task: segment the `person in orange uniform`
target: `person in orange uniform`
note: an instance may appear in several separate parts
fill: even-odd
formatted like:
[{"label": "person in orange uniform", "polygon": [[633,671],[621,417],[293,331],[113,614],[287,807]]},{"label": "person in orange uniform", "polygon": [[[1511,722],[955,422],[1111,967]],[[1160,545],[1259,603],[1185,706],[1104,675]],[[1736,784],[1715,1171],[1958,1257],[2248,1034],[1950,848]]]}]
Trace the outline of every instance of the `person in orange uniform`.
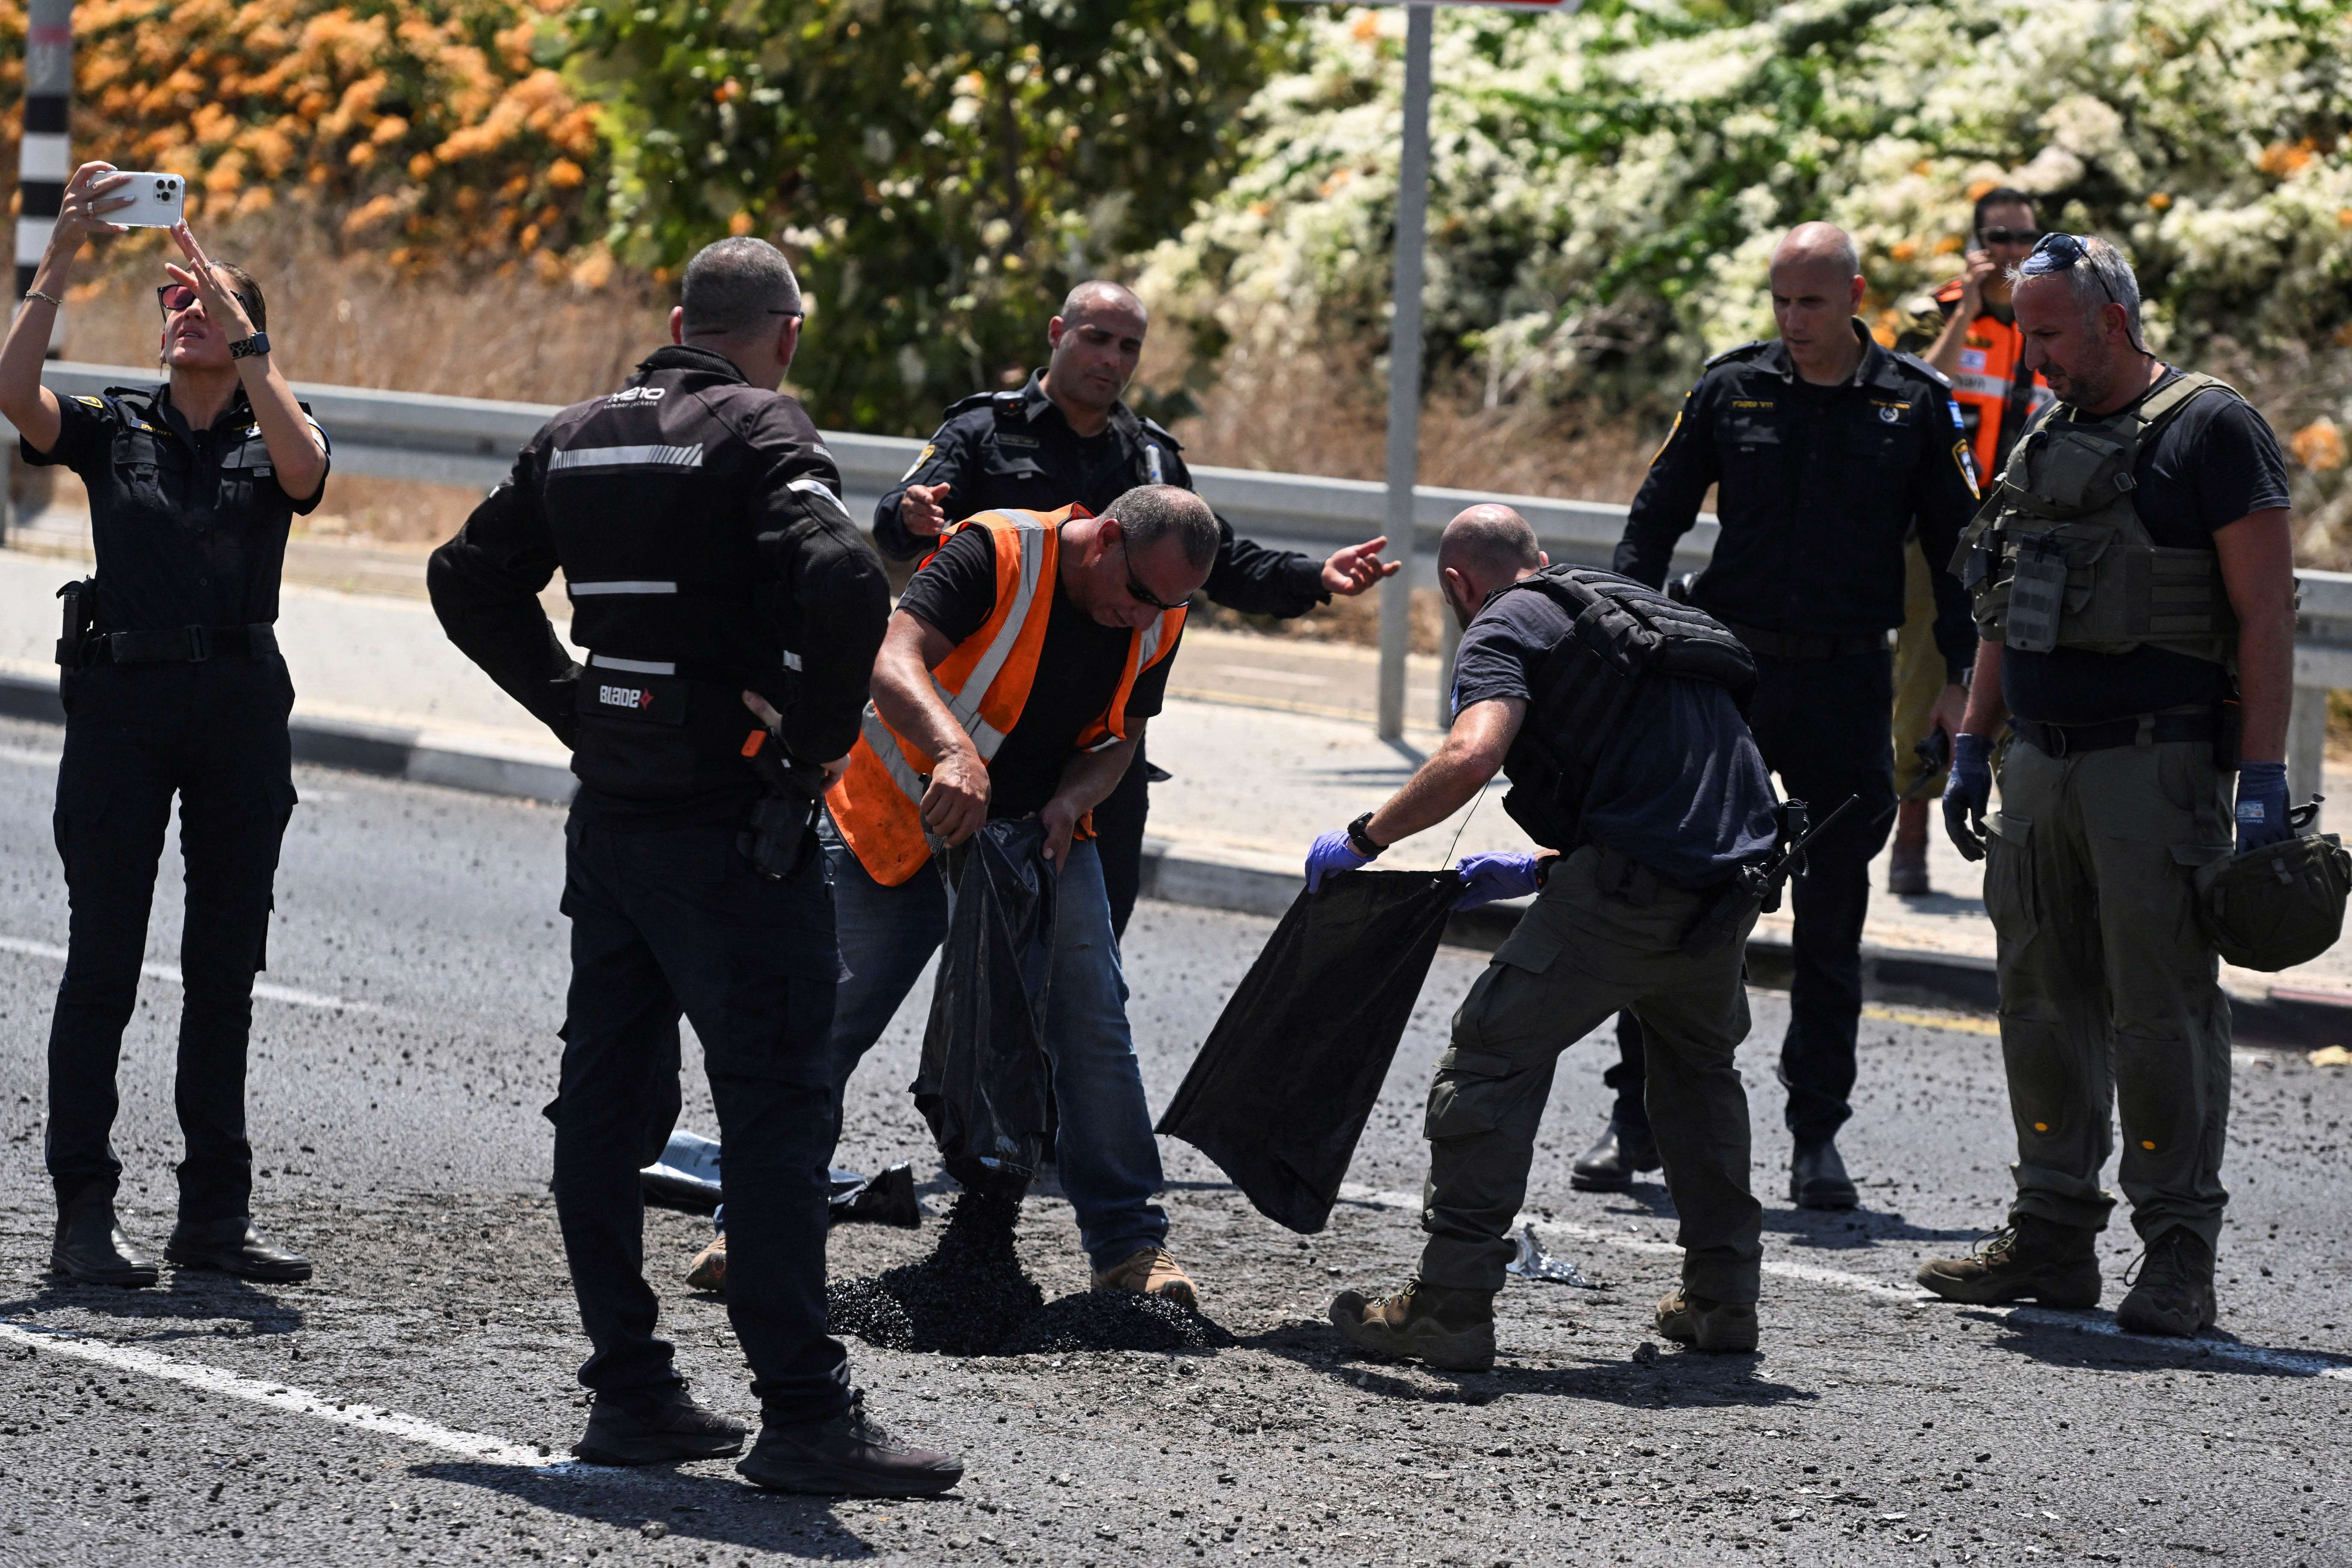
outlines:
[{"label": "person in orange uniform", "polygon": [[[2024,365],[2023,341],[2014,322],[2007,269],[2022,263],[2041,236],[2032,198],[2023,192],[2003,186],[1985,192],[1976,201],[1964,272],[1917,301],[1900,345],[1949,378],[1980,479],[1996,476],[2031,417],[2050,403],[2051,394],[2041,377]],[[1900,895],[1927,895],[1929,802],[1942,792],[1940,781],[1922,782],[1925,766],[1915,749],[1932,730],[1931,709],[1946,685],[1946,665],[1933,639],[1934,602],[1929,564],[1916,541],[1906,550],[1906,616],[1896,641],[1895,735],[1896,783],[1901,796],[1889,869],[1889,891]]]}]

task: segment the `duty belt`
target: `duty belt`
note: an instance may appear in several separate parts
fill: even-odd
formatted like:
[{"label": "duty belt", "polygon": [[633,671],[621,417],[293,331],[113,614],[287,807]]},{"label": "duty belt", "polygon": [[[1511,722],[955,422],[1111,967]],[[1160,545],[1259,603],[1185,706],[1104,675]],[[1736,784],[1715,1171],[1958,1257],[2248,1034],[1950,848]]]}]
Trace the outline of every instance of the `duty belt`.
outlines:
[{"label": "duty belt", "polygon": [[116,664],[203,663],[214,658],[262,658],[277,653],[278,645],[271,624],[257,624],[219,627],[194,626],[173,629],[130,631],[92,635],[84,641],[82,664],[111,663]]},{"label": "duty belt", "polygon": [[2191,742],[2211,742],[2221,735],[2221,715],[2211,707],[2132,716],[2098,723],[2062,725],[2012,717],[2009,722],[2021,739],[2053,759],[2128,745]]},{"label": "duty belt", "polygon": [[1778,632],[1727,620],[1721,621],[1755,656],[1787,662],[1815,662],[1885,649],[1885,633],[1855,636],[1841,636]]}]

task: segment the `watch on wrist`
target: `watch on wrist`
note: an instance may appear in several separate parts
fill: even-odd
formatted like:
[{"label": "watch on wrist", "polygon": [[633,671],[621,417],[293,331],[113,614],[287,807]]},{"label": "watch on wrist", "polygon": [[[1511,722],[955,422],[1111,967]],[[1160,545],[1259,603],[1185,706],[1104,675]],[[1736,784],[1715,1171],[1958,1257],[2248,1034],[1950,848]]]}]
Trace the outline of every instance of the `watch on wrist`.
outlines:
[{"label": "watch on wrist", "polygon": [[1367,858],[1375,858],[1388,847],[1370,838],[1368,827],[1376,812],[1368,811],[1347,826],[1347,835],[1352,847]]},{"label": "watch on wrist", "polygon": [[266,332],[257,331],[249,337],[231,342],[229,348],[232,357],[236,359],[242,359],[267,354],[271,352],[271,346]]}]

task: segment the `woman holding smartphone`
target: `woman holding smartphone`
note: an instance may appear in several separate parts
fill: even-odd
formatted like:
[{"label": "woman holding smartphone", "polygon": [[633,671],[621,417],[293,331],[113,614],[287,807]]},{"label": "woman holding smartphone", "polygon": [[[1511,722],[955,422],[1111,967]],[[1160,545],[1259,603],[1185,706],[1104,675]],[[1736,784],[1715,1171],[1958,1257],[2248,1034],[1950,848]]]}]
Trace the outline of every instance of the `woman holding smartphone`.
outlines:
[{"label": "woman holding smartphone", "polygon": [[39,382],[55,319],[86,237],[128,232],[117,220],[152,205],[128,189],[138,176],[91,162],[68,182],[47,247],[0,353],[0,411],[17,427],[26,461],[69,467],[89,489],[96,577],[79,585],[81,625],[59,643],[60,689],[68,718],[54,824],[71,902],[68,955],[49,1034],[47,1162],[59,1204],[52,1270],[89,1283],[153,1285],[160,1268],[117,1224],[114,1202],[121,1168],[110,1143],[121,1036],[135,1006],[152,899],[173,796],[179,795],[186,894],[175,1104],[185,1141],[176,1222],[163,1255],[173,1263],[278,1282],[309,1279],[310,1260],[263,1240],[252,1226],[245,1081],[254,975],[262,968],[279,842],[294,801],[287,723],[293,693],[273,630],[289,518],[318,506],[329,468],[328,441],[272,362],[262,289],[241,269],[209,260],[184,221],[171,226],[185,264],[166,264],[160,300],[162,384],[61,399]]}]

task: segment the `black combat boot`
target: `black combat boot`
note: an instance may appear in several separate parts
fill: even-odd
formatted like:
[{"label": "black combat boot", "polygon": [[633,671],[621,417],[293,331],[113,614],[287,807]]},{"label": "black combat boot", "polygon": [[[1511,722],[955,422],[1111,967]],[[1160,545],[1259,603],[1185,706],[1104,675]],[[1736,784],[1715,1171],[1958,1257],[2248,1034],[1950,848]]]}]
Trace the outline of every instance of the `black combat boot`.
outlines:
[{"label": "black combat boot", "polygon": [[1944,1300],[1974,1305],[1994,1305],[2027,1300],[2065,1310],[2087,1310],[2097,1305],[2102,1288],[2094,1230],[2062,1225],[2023,1214],[1963,1258],[1928,1260],[1915,1274],[1920,1286]]},{"label": "black combat boot", "polygon": [[1790,1194],[1791,1201],[1805,1208],[1826,1210],[1851,1210],[1858,1205],[1859,1194],[1832,1139],[1796,1144],[1792,1158]]},{"label": "black combat boot", "polygon": [[131,1288],[153,1287],[161,1277],[158,1262],[133,1244],[117,1223],[111,1190],[87,1191],[61,1203],[53,1242],[51,1270],[81,1282]]},{"label": "black combat boot", "polygon": [[1651,1126],[1618,1111],[1613,1113],[1605,1131],[1571,1166],[1571,1185],[1576,1191],[1613,1192],[1629,1190],[1637,1173],[1659,1169],[1662,1163]]},{"label": "black combat boot", "polygon": [[2174,1226],[2147,1245],[2137,1268],[2137,1279],[2116,1311],[2118,1324],[2129,1332],[2189,1337],[2216,1323],[2215,1253],[2186,1226]]},{"label": "black combat boot", "polygon": [[747,1480],[764,1489],[814,1494],[904,1497],[938,1495],[953,1488],[962,1479],[962,1462],[945,1453],[919,1448],[902,1442],[865,1413],[860,1394],[846,1410],[825,1419],[788,1424],[764,1423],[754,1449],[735,1468]]},{"label": "black combat boot", "polygon": [[284,1283],[307,1281],[313,1275],[310,1259],[259,1237],[248,1216],[237,1215],[216,1221],[177,1224],[165,1247],[165,1258],[180,1267],[217,1269],[257,1281]]},{"label": "black combat boot", "polygon": [[664,1389],[635,1394],[595,1395],[586,1432],[572,1451],[577,1458],[593,1464],[615,1466],[645,1465],[731,1456],[740,1453],[749,1427],[742,1422],[698,1405],[680,1384]]},{"label": "black combat boot", "polygon": [[1414,1277],[1395,1291],[1373,1298],[1353,1289],[1338,1293],[1328,1308],[1328,1319],[1353,1344],[1377,1354],[1417,1360],[1444,1370],[1481,1372],[1491,1370],[1496,1357],[1494,1292],[1430,1285]]}]

